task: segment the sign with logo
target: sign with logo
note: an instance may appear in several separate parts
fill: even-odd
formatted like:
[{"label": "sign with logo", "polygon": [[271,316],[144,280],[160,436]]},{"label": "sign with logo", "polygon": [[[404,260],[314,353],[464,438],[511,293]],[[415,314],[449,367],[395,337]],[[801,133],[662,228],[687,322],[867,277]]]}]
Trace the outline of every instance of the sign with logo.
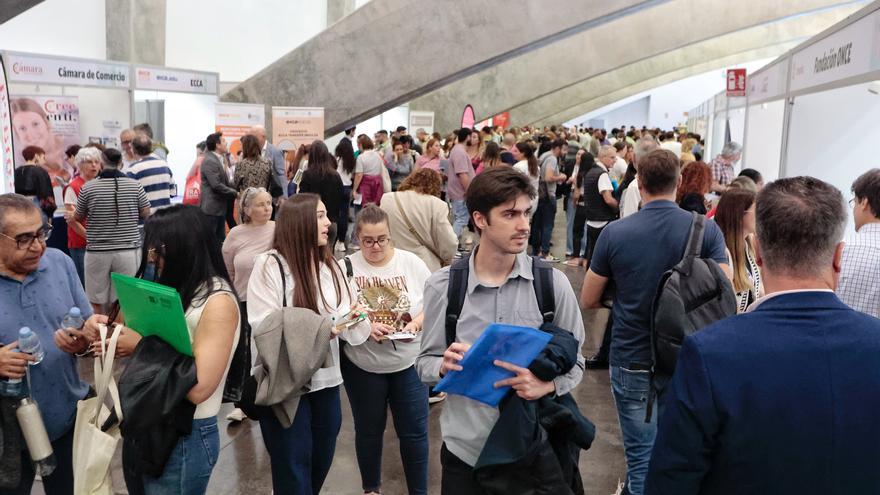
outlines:
[{"label": "sign with logo", "polygon": [[418,129],[424,129],[428,134],[432,134],[434,131],[434,112],[426,111],[410,111],[409,116],[409,132],[414,135]]},{"label": "sign with logo", "polygon": [[794,54],[792,58],[792,67],[790,77],[792,92],[863,74],[880,68],[880,51],[876,46],[878,38],[878,22],[880,22],[880,10],[863,18]]},{"label": "sign with logo", "polygon": [[788,65],[787,60],[783,59],[783,61],[767,67],[749,77],[748,86],[749,87],[748,94],[750,98],[750,102],[755,102],[784,97],[785,87]]},{"label": "sign with logo", "polygon": [[240,138],[250,132],[252,127],[256,125],[265,126],[265,106],[260,104],[244,104],[215,102],[215,132],[221,132],[231,154],[236,156],[241,147]]},{"label": "sign with logo", "polygon": [[747,78],[746,69],[735,68],[737,69],[727,69],[726,86],[726,95],[729,97],[741,97],[746,96],[746,88],[747,90],[746,81]]},{"label": "sign with logo", "polygon": [[80,121],[78,96],[57,96],[35,95],[33,96],[17,96],[10,99],[13,128],[13,136],[16,152],[14,159],[16,165],[22,165],[25,161],[21,153],[27,146],[38,146],[45,151],[46,166],[51,176],[53,170],[64,168],[65,151],[68,146],[80,143]]},{"label": "sign with logo", "polygon": [[98,61],[80,60],[13,54],[8,54],[7,66],[9,82],[24,82],[44,84],[93,86],[122,88],[126,89],[130,87],[130,67],[126,64]]},{"label": "sign with logo", "polygon": [[272,143],[281,150],[294,150],[303,144],[309,144],[318,139],[324,139],[324,108],[318,107],[272,107]]},{"label": "sign with logo", "polygon": [[173,70],[168,69],[136,66],[134,70],[135,89],[210,94],[217,94],[218,82],[218,75],[209,73]]},{"label": "sign with logo", "polygon": [[10,192],[14,192],[14,159],[12,130],[10,106],[8,88],[3,57],[0,55],[0,173],[2,173],[2,181],[0,181],[0,194]]},{"label": "sign with logo", "polygon": [[492,117],[492,126],[499,126],[505,129],[509,127],[510,121],[510,117],[509,112],[503,112]]}]

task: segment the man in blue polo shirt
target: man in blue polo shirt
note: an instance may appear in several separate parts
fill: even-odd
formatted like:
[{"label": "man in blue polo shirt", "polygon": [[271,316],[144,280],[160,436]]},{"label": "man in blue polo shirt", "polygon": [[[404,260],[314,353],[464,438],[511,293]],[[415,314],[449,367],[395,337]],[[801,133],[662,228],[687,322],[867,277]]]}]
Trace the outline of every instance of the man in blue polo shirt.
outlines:
[{"label": "man in blue polo shirt", "polygon": [[[88,385],[80,379],[74,354],[88,349],[89,340],[83,332],[73,329],[60,330],[62,317],[75,305],[87,317],[93,312],[81,285],[72,260],[60,251],[46,247],[46,241],[51,233],[51,226],[45,222],[40,211],[31,200],[16,194],[0,194],[0,313],[2,320],[0,327],[0,379],[22,378],[32,357],[16,351],[19,328],[27,326],[40,338],[45,354],[41,363],[30,366],[31,394],[38,404],[56,457],[57,467],[53,473],[43,477],[43,489],[48,495],[73,493],[72,450],[76,403],[88,394]],[[30,493],[35,474],[27,449],[22,451],[21,476],[18,488],[0,493]]]},{"label": "man in blue polo shirt", "polygon": [[[627,465],[626,494],[642,495],[656,431],[657,418],[661,413],[660,404],[650,423],[645,423],[652,357],[650,335],[651,307],[661,276],[679,262],[683,255],[692,223],[692,214],[679,208],[675,201],[676,191],[681,179],[679,161],[671,151],[657,149],[640,158],[638,186],[643,206],[639,212],[607,225],[599,236],[582,290],[582,304],[587,308],[601,307],[602,293],[610,280],[616,284],[616,297],[612,312],[613,323],[610,357],[610,367],[612,390],[618,411]],[[706,222],[701,255],[716,261],[725,273],[730,274],[723,235],[714,222]]]}]

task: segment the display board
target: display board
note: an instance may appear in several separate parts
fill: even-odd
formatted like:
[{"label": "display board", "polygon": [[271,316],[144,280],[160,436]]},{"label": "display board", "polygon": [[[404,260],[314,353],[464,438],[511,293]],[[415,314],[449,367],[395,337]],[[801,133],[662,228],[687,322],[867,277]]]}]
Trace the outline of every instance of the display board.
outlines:
[{"label": "display board", "polygon": [[13,53],[7,53],[9,69],[9,82],[16,82],[59,85],[92,86],[126,89],[130,88],[130,68],[127,64],[102,61]]},{"label": "display board", "polygon": [[8,84],[6,79],[5,62],[2,55],[0,55],[0,174],[2,174],[2,181],[0,181],[0,194],[14,191],[14,154],[12,130],[11,115],[9,100]]},{"label": "display board", "polygon": [[215,73],[209,73],[144,66],[134,66],[135,77],[134,82],[136,90],[151,90],[171,92],[180,92],[204,94],[217,94],[219,76]]},{"label": "display board", "polygon": [[76,96],[48,95],[17,95],[10,97],[10,103],[14,145],[16,151],[14,158],[16,167],[25,163],[22,151],[29,146],[38,146],[44,150],[46,162],[49,169],[63,168],[66,148],[72,145],[81,144],[80,128],[79,124],[80,118],[79,101]]},{"label": "display board", "polygon": [[223,133],[223,138],[227,143],[229,151],[232,155],[236,155],[241,148],[240,138],[249,133],[254,125],[265,126],[265,106],[261,104],[247,104],[216,102],[214,106],[215,112],[215,131]]},{"label": "display board", "polygon": [[435,113],[432,111],[417,111],[411,110],[409,113],[409,131],[413,136],[419,128],[424,129],[428,134],[432,134],[434,131],[434,121]]},{"label": "display board", "polygon": [[272,143],[281,150],[294,150],[303,144],[309,144],[315,140],[324,140],[324,109],[319,107],[272,107]]}]

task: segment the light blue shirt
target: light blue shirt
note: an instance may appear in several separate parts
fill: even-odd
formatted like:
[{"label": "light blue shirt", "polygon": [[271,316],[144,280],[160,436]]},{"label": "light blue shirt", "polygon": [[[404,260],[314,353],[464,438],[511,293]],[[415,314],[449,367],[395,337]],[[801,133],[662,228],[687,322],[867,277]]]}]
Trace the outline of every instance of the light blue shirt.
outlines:
[{"label": "light blue shirt", "polygon": [[19,328],[27,325],[39,337],[46,355],[40,364],[31,366],[31,393],[39,406],[50,440],[55,441],[74,426],[77,401],[84,398],[88,391],[88,385],[79,377],[76,357],[66,353],[54,344],[54,332],[61,327],[61,321],[72,306],[79,307],[84,318],[91,316],[92,310],[78,277],[72,260],[57,249],[47,248],[35,272],[31,273],[21,282],[0,273],[0,341],[5,345],[17,340]]}]

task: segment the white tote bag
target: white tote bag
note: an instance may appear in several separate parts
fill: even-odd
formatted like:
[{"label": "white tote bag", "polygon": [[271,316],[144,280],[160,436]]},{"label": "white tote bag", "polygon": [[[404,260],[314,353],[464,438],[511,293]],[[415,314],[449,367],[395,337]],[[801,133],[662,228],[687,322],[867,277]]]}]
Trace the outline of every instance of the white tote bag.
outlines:
[{"label": "white tote bag", "polygon": [[[102,356],[94,358],[94,371],[97,396],[77,402],[77,413],[74,432],[72,461],[74,476],[74,495],[113,495],[113,490],[110,469],[111,461],[121,436],[118,425],[123,420],[117,385],[113,373],[113,366],[118,338],[121,328],[115,332],[107,342],[107,327],[101,324],[100,329]],[[111,413],[103,403],[109,393],[119,421],[106,432],[101,431],[101,426]]]},{"label": "white tote bag", "polygon": [[381,168],[381,173],[383,188],[383,193],[387,193],[392,192],[392,183],[389,171],[387,167],[383,164]]}]

